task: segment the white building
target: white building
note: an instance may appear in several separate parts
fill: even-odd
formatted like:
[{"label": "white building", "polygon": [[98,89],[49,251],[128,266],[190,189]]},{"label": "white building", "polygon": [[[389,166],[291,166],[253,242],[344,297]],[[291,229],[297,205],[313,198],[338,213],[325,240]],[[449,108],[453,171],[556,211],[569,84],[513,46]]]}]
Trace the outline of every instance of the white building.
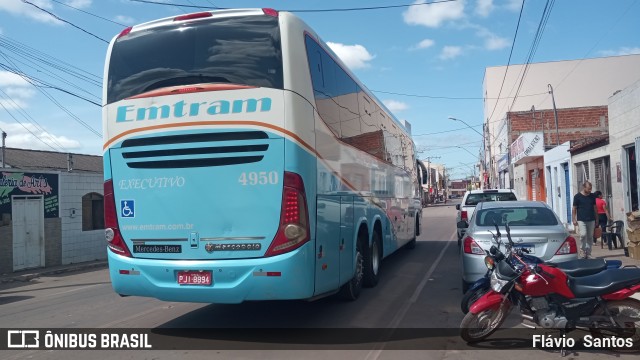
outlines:
[{"label": "white building", "polygon": [[[614,220],[625,220],[627,212],[638,210],[638,206],[640,202],[638,189],[639,185],[638,168],[640,164],[637,160],[640,153],[640,80],[609,98],[609,143],[611,164],[610,169],[612,180],[612,204],[610,204],[611,214]],[[638,79],[635,75],[633,78]]]},{"label": "white building", "polygon": [[[496,187],[499,183],[498,162],[509,150],[512,140],[509,135],[512,131],[506,117],[508,112],[531,111],[532,122],[539,121],[535,126],[547,130],[555,125],[540,121],[538,111],[554,109],[550,92],[552,88],[557,109],[578,108],[593,106],[604,106],[608,104],[609,98],[615,91],[626,88],[633,81],[640,78],[640,55],[622,56],[528,64],[525,80],[520,82],[526,65],[517,65],[490,67],[486,69],[483,84],[485,130],[487,134],[485,138],[487,145],[485,160],[489,169],[489,187]],[[504,173],[504,166],[502,177],[513,180],[515,185],[516,177]]]}]

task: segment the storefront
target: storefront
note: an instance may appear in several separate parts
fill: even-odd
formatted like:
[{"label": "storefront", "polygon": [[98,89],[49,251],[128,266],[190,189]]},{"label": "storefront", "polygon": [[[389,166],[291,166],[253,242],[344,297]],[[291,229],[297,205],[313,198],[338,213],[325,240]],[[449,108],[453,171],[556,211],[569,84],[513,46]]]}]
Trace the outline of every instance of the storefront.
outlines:
[{"label": "storefront", "polygon": [[523,167],[524,175],[524,184],[527,189],[519,194],[521,199],[526,199],[534,201],[546,201],[546,193],[544,169],[544,138],[542,132],[527,132],[521,134],[510,146],[511,164],[515,167]]}]

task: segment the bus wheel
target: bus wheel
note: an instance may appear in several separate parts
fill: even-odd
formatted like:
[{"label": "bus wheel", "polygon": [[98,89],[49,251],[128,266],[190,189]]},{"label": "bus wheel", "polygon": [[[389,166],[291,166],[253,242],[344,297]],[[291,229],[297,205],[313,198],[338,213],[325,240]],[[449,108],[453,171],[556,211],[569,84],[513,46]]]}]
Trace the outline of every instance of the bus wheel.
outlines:
[{"label": "bus wheel", "polygon": [[415,249],[416,245],[417,237],[419,234],[419,220],[416,219],[414,233],[414,237],[405,245],[407,249]]},{"label": "bus wheel", "polygon": [[372,243],[368,251],[364,251],[364,286],[369,287],[373,287],[377,285],[379,278],[379,271],[381,259],[381,253],[380,249],[381,243],[380,234],[375,230],[372,235]]},{"label": "bus wheel", "polygon": [[343,285],[340,289],[339,296],[346,300],[352,301],[356,300],[359,296],[362,288],[363,282],[364,270],[364,258],[362,249],[367,238],[359,237],[356,247],[355,270],[353,278]]}]

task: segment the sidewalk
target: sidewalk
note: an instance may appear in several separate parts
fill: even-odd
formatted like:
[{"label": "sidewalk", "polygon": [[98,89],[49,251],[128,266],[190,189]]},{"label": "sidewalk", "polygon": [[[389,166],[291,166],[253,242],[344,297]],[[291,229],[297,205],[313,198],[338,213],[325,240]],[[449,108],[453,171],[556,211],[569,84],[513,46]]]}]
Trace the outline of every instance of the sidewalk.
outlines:
[{"label": "sidewalk", "polygon": [[59,274],[92,269],[106,268],[108,264],[107,260],[95,260],[86,262],[43,268],[31,269],[19,271],[11,273],[0,274],[0,283],[7,283],[19,281],[20,282],[27,282],[42,276]]}]

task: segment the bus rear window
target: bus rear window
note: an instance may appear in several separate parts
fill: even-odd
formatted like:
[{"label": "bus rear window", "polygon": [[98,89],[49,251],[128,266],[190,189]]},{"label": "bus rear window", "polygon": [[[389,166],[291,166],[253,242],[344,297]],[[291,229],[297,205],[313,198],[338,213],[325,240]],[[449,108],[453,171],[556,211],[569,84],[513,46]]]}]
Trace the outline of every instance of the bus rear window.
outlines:
[{"label": "bus rear window", "polygon": [[134,32],[115,41],[112,49],[108,72],[107,95],[107,103],[111,103],[156,89],[165,87],[206,83],[226,83],[283,89],[281,45],[278,19],[270,16],[246,16],[223,18],[164,26]]}]

